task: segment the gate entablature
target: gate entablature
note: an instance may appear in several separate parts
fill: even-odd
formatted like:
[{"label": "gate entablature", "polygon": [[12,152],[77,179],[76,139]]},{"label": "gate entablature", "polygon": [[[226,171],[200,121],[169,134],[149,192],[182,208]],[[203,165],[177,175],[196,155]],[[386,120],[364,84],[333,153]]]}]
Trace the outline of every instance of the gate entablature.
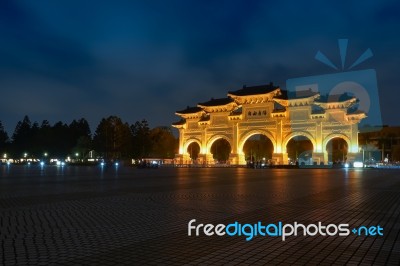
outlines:
[{"label": "gate entablature", "polygon": [[327,163],[326,144],[333,136],[343,136],[349,147],[349,158],[358,151],[358,123],[367,116],[364,112],[352,109],[358,100],[351,95],[323,96],[311,89],[288,92],[270,83],[269,85],[246,87],[228,93],[226,98],[212,99],[206,102],[200,103],[195,107],[189,107],[175,113],[183,119],[172,125],[179,129],[179,154],[175,157],[182,163],[188,158],[186,149],[188,142],[197,139],[201,149],[201,161],[209,163],[213,160],[210,150],[210,144],[220,136],[225,136],[232,148],[229,158],[231,164],[246,164],[242,148],[246,139],[255,132],[265,135],[272,141],[274,150],[273,159],[276,163],[287,163],[286,145],[293,136],[305,136],[313,143],[313,161],[318,163],[322,162]]}]

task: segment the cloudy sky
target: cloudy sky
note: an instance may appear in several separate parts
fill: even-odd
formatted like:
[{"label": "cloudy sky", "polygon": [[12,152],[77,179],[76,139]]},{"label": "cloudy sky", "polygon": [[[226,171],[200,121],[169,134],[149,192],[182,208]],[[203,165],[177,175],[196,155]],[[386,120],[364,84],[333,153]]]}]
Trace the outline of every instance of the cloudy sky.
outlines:
[{"label": "cloudy sky", "polygon": [[11,136],[16,124],[26,114],[34,121],[49,120],[52,124],[60,120],[69,123],[76,118],[86,117],[94,130],[102,117],[117,115],[130,124],[145,117],[151,126],[168,125],[177,120],[173,112],[209,99],[226,96],[227,91],[239,89],[244,85],[258,85],[273,82],[285,88],[285,81],[290,78],[338,72],[313,59],[319,49],[336,64],[341,65],[337,40],[341,38],[349,39],[347,62],[352,63],[369,47],[375,55],[354,69],[358,70],[374,68],[377,73],[379,93],[384,124],[399,125],[400,77],[399,73],[400,53],[400,4],[396,1],[309,1],[165,1],[76,1],[72,0],[10,1],[0,1],[0,119]]}]

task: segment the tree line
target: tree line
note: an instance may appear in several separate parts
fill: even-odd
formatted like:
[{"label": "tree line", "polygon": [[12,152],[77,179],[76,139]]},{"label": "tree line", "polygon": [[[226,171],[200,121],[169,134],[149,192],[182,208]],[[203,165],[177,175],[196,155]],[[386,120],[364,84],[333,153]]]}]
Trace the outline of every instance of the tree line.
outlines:
[{"label": "tree line", "polygon": [[111,116],[101,119],[93,135],[86,119],[73,120],[69,125],[60,121],[50,126],[49,120],[43,120],[41,124],[34,122],[32,123],[27,115],[22,120],[18,122],[11,137],[10,138],[0,120],[0,152],[2,157],[15,158],[21,158],[25,157],[36,158],[43,158],[44,156],[54,158],[65,158],[68,156],[81,159],[86,159],[90,156],[97,158],[114,159],[119,160],[135,158],[136,159],[152,157],[161,158],[173,158],[178,148],[178,141],[173,135],[170,127],[160,127],[150,128],[148,122],[144,119],[135,123],[130,125],[116,116]]}]

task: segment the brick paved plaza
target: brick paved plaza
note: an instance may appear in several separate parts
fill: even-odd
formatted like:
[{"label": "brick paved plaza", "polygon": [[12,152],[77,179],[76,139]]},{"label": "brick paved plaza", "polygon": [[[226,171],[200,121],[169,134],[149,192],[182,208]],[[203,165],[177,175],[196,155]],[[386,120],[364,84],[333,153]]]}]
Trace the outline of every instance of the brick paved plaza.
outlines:
[{"label": "brick paved plaza", "polygon": [[[211,264],[351,264],[400,265],[400,171],[394,170],[297,169],[275,169],[195,168],[137,169],[127,168],[109,169],[106,173],[95,167],[46,167],[42,169],[38,166],[1,166],[0,173],[0,265],[45,265],[49,264],[74,265]],[[380,226],[384,228],[384,236],[358,236],[351,234],[345,237],[304,236],[288,237],[285,242],[279,237],[266,237],[258,236],[247,242],[244,236],[188,236],[188,221],[196,219],[198,223],[226,224],[234,222],[253,223],[260,221],[267,223],[283,222],[288,223],[300,222],[306,224],[321,222],[325,224],[347,223],[351,226]]]}]

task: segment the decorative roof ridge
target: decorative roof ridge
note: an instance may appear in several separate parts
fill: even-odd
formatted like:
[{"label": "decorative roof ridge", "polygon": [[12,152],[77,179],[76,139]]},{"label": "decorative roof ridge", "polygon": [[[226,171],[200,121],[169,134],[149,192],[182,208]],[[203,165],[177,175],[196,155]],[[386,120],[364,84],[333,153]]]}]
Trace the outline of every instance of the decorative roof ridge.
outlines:
[{"label": "decorative roof ridge", "polygon": [[208,101],[206,102],[198,103],[199,108],[200,107],[204,107],[221,106],[226,105],[234,102],[233,98],[225,97],[223,98],[215,98],[217,99],[212,98]]},{"label": "decorative roof ridge", "polygon": [[280,89],[279,86],[274,86],[272,82],[269,82],[271,83],[265,85],[251,86],[247,87],[249,86],[244,85],[242,89],[237,90],[233,91],[228,91],[228,95],[237,96],[247,96],[265,94],[270,93],[278,89]]},{"label": "decorative roof ridge", "polygon": [[178,114],[192,114],[197,113],[203,111],[203,108],[197,106],[193,107],[187,106],[187,108],[183,110],[177,111],[175,112]]}]

